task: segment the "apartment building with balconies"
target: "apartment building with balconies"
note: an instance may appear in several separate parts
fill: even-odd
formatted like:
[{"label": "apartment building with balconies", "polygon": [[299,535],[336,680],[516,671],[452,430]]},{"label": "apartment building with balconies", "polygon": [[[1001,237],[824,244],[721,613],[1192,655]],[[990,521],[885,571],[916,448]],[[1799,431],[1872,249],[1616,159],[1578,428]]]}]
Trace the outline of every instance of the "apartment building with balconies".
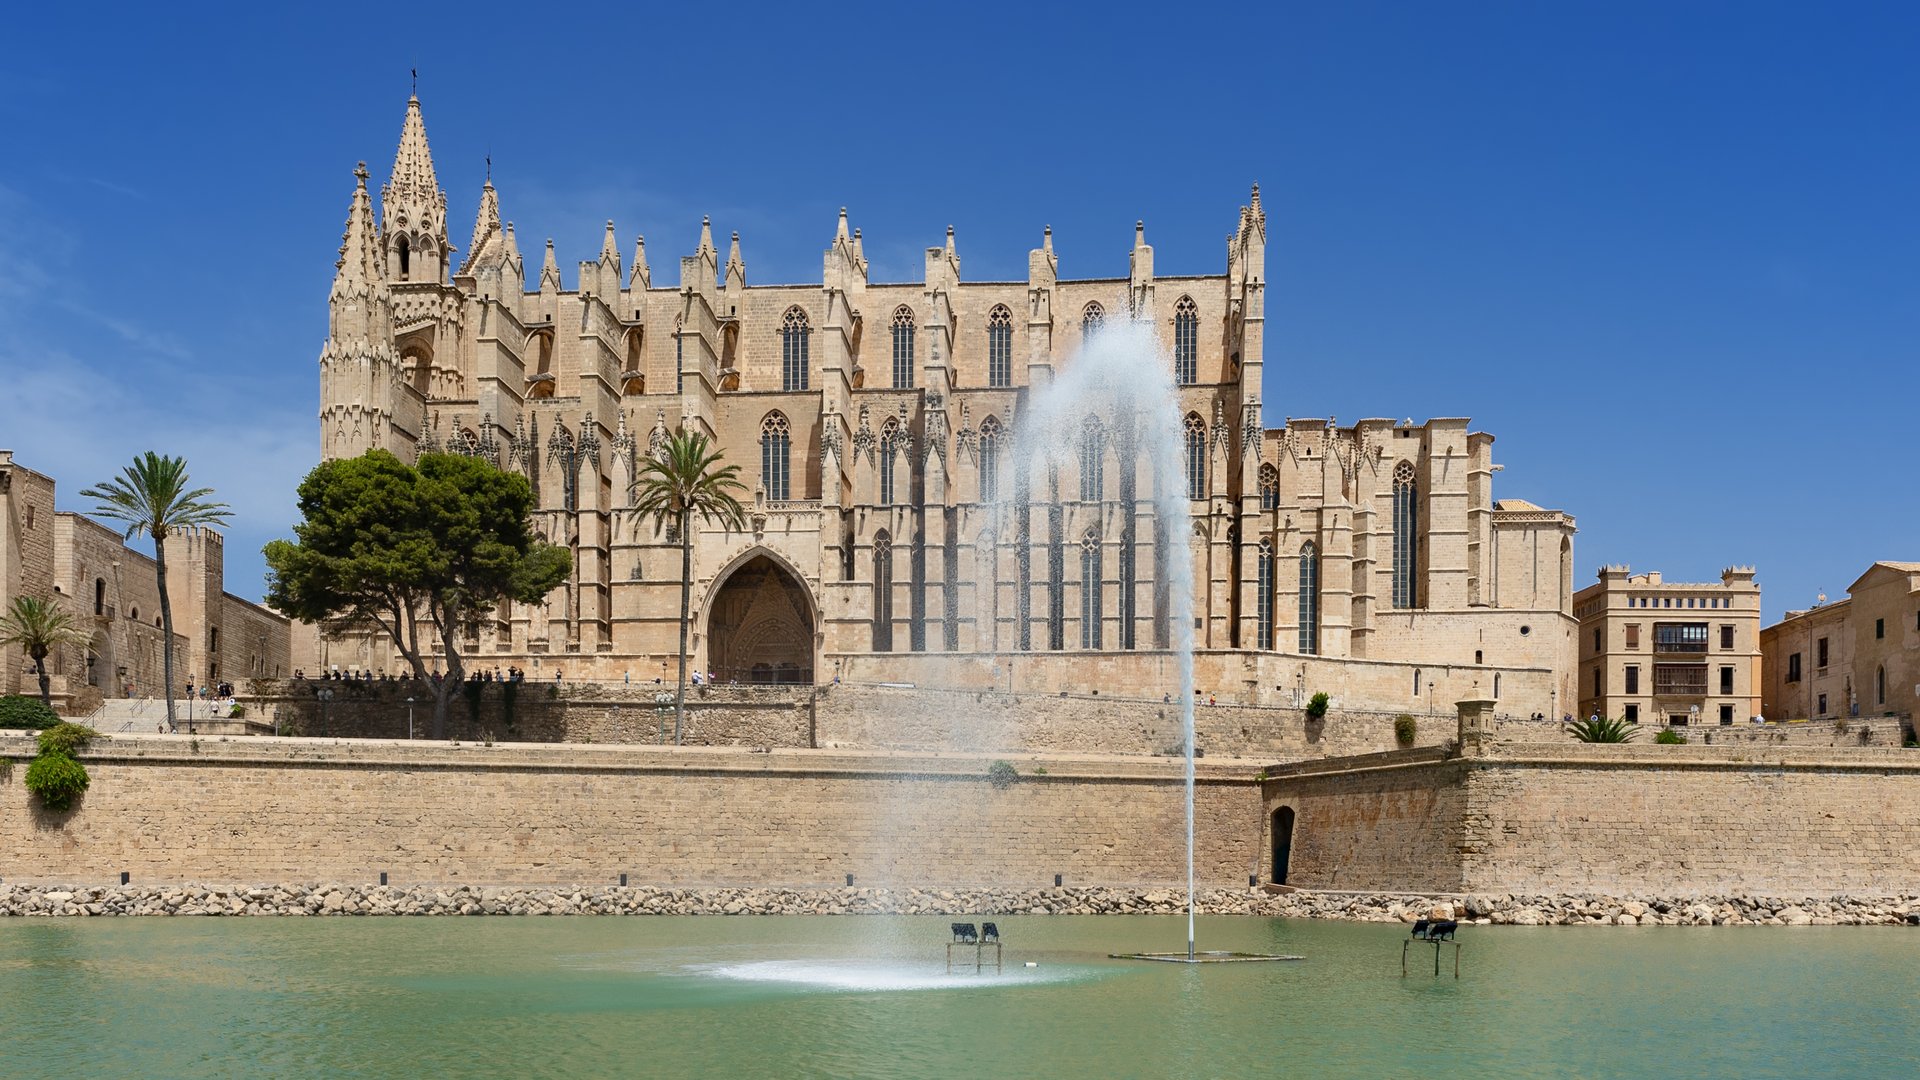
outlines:
[{"label": "apartment building with balconies", "polygon": [[1628,566],[1604,566],[1597,582],[1574,595],[1574,613],[1579,622],[1578,700],[1580,713],[1671,725],[1731,725],[1761,714],[1760,590],[1752,567],[1728,567],[1717,583],[1666,583],[1658,571],[1634,575]]}]

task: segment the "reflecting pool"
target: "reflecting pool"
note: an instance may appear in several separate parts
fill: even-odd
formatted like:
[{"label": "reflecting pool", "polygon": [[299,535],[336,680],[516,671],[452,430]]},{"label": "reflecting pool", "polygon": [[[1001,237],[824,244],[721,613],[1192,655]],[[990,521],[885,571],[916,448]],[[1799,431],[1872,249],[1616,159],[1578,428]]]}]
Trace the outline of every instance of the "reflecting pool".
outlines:
[{"label": "reflecting pool", "polygon": [[1205,1077],[1239,1075],[1486,1077],[1911,1077],[1920,1074],[1920,931],[1900,928],[1465,928],[1457,981],[1449,945],[1436,979],[1431,945],[1414,944],[1411,976],[1401,977],[1402,926],[1203,917],[1202,948],[1305,955],[1300,963],[1189,966],[1108,960],[1109,952],[1182,950],[1185,917],[1001,917],[1004,966],[974,975],[970,948],[962,975],[945,973],[949,920],[923,917],[20,919],[0,921],[0,995],[7,1017],[5,1060],[42,1076],[542,1076]]}]

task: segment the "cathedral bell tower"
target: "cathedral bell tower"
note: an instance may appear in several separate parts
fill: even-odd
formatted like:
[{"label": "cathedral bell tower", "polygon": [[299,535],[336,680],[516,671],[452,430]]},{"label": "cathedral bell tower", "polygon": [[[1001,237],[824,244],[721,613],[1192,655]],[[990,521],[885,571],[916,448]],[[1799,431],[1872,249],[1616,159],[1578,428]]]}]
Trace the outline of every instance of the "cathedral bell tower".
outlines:
[{"label": "cathedral bell tower", "polygon": [[390,179],[382,190],[382,231],[388,281],[444,284],[451,261],[451,247],[448,240],[446,198],[436,179],[419,100],[416,96],[410,98]]}]

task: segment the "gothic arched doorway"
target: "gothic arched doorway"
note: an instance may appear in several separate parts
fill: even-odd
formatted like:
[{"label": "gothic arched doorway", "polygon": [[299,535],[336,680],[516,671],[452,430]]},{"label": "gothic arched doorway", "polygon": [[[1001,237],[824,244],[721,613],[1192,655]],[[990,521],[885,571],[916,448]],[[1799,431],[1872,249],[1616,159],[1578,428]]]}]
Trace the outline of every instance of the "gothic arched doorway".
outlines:
[{"label": "gothic arched doorway", "polygon": [[740,564],[716,591],[708,608],[708,655],[711,669],[722,682],[812,684],[813,678],[814,609],[804,585],[782,565],[762,553]]}]

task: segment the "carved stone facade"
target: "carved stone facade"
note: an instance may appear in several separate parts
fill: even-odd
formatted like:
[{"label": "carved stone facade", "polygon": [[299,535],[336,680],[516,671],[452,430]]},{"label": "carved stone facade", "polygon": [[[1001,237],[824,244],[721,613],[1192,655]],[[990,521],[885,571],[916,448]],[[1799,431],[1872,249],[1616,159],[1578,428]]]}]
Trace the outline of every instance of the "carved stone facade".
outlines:
[{"label": "carved stone facade", "polygon": [[[1029,255],[1026,281],[965,282],[954,231],[926,250],[921,281],[872,282],[860,232],[841,211],[815,284],[750,286],[738,233],[723,258],[707,221],[674,279],[654,282],[643,237],[623,260],[612,222],[568,289],[550,240],[531,292],[516,236],[490,181],[483,186],[469,250],[456,260],[417,100],[411,100],[377,224],[364,168],[358,170],[321,361],[322,456],[453,448],[525,473],[537,491],[539,531],[576,552],[574,578],[539,605],[515,605],[473,642],[481,662],[594,678],[669,676],[678,633],[680,558],[676,543],[628,510],[635,460],[677,426],[709,433],[752,489],[750,529],[695,536],[692,664],[723,679],[828,678],[854,656],[935,652],[994,658],[1022,652],[1152,650],[1169,640],[1162,569],[1178,538],[1154,536],[1147,470],[1120,438],[1105,438],[1055,479],[1064,500],[1020,500],[1013,440],[1033,391],[1074,360],[1085,338],[1111,318],[1150,325],[1173,366],[1189,434],[1198,645],[1203,648],[1451,664],[1572,673],[1571,517],[1491,497],[1492,439],[1457,419],[1412,423],[1296,420],[1275,431],[1263,428],[1266,219],[1257,187],[1236,216],[1222,274],[1160,277],[1142,225],[1136,225],[1124,278],[1062,279],[1050,229]],[[742,641],[726,595],[735,574],[780,575],[796,656],[735,662],[768,648],[764,636]],[[315,662],[347,668],[397,666],[375,643],[322,641]],[[1086,603],[1085,573],[1099,573],[1099,603]]]}]

